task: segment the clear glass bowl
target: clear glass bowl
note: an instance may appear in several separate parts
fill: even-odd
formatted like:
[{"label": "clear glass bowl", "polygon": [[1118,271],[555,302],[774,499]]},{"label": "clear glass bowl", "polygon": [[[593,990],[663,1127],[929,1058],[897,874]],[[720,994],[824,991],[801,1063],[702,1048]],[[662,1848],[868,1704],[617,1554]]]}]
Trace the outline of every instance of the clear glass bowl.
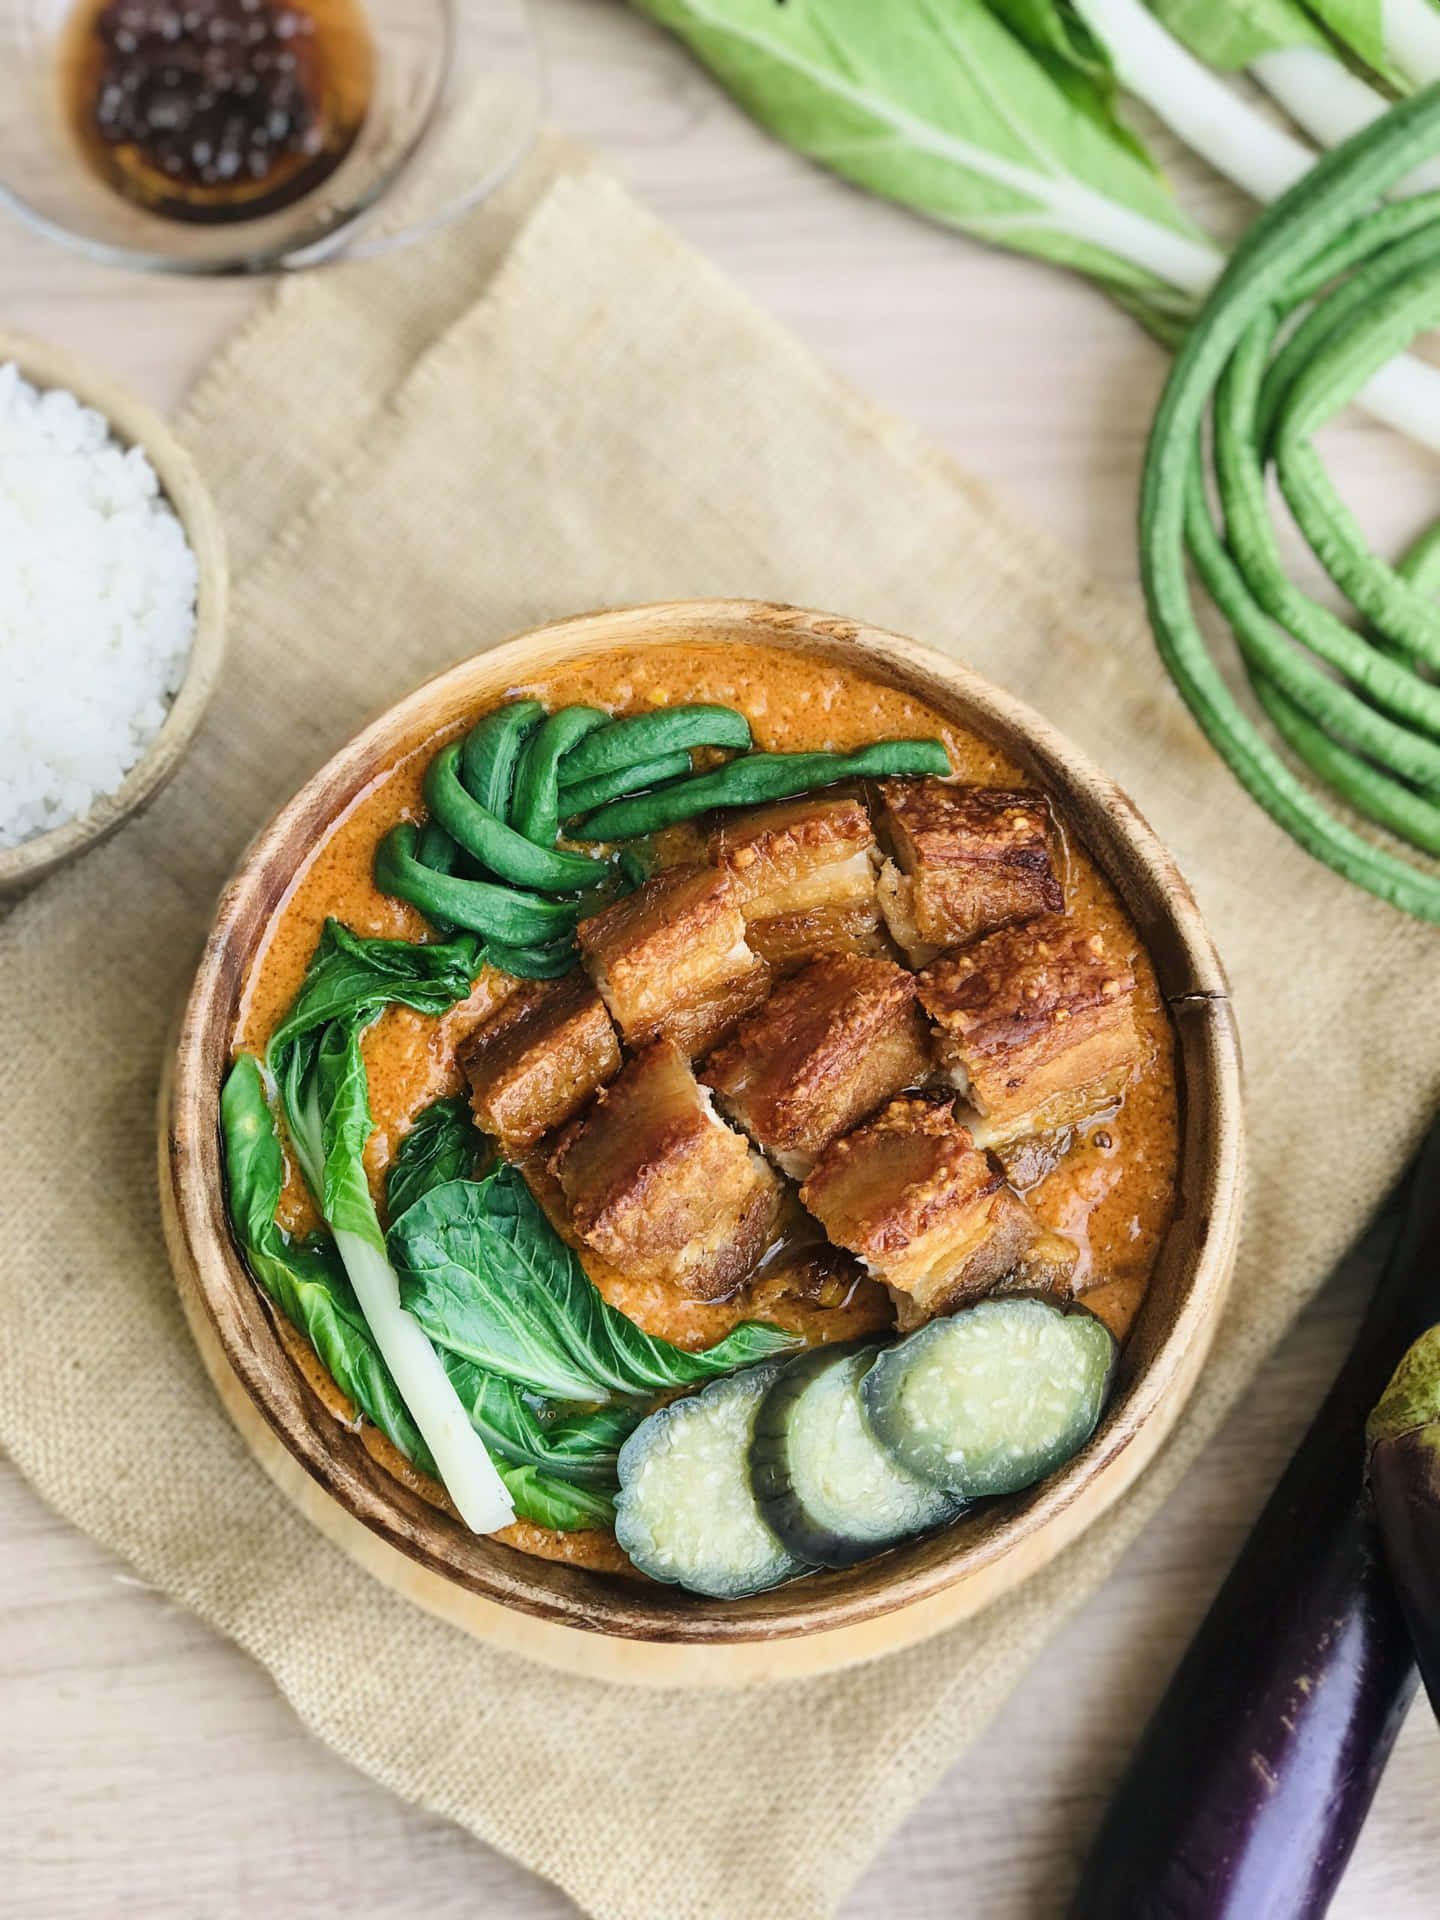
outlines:
[{"label": "clear glass bowl", "polygon": [[286,270],[387,252],[460,215],[496,188],[526,151],[537,129],[543,91],[541,52],[527,0],[362,0],[373,45],[372,93],[360,132],[339,166],[309,194],[278,211],[251,219],[199,225],[162,217],[128,201],[100,179],[74,131],[65,85],[66,41],[78,0],[0,0],[0,201],[35,229],[99,261],[145,270],[200,275]]}]

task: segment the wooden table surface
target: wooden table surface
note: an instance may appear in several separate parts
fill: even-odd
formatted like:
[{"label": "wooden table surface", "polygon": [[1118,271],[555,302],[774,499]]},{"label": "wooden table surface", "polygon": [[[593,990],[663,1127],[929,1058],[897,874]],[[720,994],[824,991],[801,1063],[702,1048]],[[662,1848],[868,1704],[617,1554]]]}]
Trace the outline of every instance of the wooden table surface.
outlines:
[{"label": "wooden table surface", "polygon": [[[575,1910],[563,1896],[443,1821],[414,1811],[352,1771],[302,1731],[261,1670],[53,1516],[0,1458],[0,1914],[19,1920],[293,1920],[339,1912],[355,1920],[467,1920],[476,1915],[555,1920]],[[805,166],[754,131],[659,31],[602,0],[536,0],[550,58],[553,120],[596,148],[642,198],[853,383],[918,423],[1013,504],[1071,544],[1098,574],[1134,581],[1133,498],[1145,427],[1163,376],[1164,358],[1086,285],[1034,264],[993,254],[857,195]],[[1023,1920],[1058,1914],[1106,1795],[1145,1717],[1346,1347],[1364,1290],[1360,1274],[1333,1283],[1299,1323],[1164,1515],[1035,1667],[995,1724],[875,1862],[845,1906],[846,1920]],[[65,254],[0,221],[3,322],[85,352],[166,407],[259,294],[246,284],[187,285],[106,272]],[[1440,1857],[1440,1737],[1423,1704],[1409,1719],[1333,1912],[1341,1920],[1429,1920]],[[1347,492],[1376,536],[1393,542],[1434,514],[1435,466],[1380,430],[1353,424],[1337,431]]]}]

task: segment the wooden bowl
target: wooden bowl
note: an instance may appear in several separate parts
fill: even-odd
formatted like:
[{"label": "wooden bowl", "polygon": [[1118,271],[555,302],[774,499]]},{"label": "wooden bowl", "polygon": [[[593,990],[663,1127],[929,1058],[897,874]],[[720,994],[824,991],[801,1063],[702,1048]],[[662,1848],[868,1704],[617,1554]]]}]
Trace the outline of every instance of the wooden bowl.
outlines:
[{"label": "wooden bowl", "polygon": [[196,559],[198,574],[196,622],[186,674],[162,726],[115,792],[102,796],[86,814],[10,848],[0,848],[0,899],[18,895],[109,834],[156,796],[173,773],[198,726],[217,679],[223,655],[228,578],[224,538],[218,513],[193,461],[158,415],[83,361],[41,342],[0,331],[0,365],[15,362],[26,381],[41,389],[64,388],[105,416],[114,434],[123,444],[142,447],[154,467],[164,494],[180,520]]},{"label": "wooden bowl", "polygon": [[[172,1256],[199,1343],[231,1411],[266,1467],[333,1539],[392,1585],[467,1630],[572,1670],[658,1684],[733,1684],[833,1667],[915,1640],[994,1601],[1053,1558],[1116,1501],[1155,1456],[1195,1384],[1222,1309],[1234,1261],[1241,1194],[1240,1068],[1226,978],[1189,892],[1172,860],[1116,785],[1032,711],[949,659],[895,635],[790,607],[734,601],[665,604],[563,620],[463,662],[419,689],[350,742],[260,834],[224,896],[183,1018],[162,1118],[162,1195]],[[742,1602],[710,1601],[667,1587],[542,1561],[473,1534],[380,1467],[358,1434],[332,1416],[278,1336],[267,1304],[239,1261],[226,1224],[216,1107],[243,980],[259,937],[310,847],[393,756],[396,746],[499,699],[513,684],[610,647],[697,641],[767,642],[840,662],[915,695],[996,742],[1048,791],[1121,896],[1150,952],[1179,1037],[1182,1121],[1178,1208],[1140,1315],[1121,1358],[1118,1390],[1096,1435],[1076,1458],[1034,1490],[848,1571],[816,1575]]]}]

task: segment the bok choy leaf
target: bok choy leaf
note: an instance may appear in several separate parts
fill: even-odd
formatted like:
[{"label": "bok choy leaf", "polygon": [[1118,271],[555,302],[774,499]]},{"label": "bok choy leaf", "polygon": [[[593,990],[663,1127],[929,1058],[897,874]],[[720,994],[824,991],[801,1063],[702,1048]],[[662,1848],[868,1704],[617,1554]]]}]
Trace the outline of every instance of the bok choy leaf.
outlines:
[{"label": "bok choy leaf", "polygon": [[550,1400],[581,1402],[650,1395],[726,1373],[799,1345],[796,1337],[774,1326],[745,1322],[717,1345],[692,1353],[648,1335],[605,1301],[571,1248],[558,1236],[516,1170],[506,1164],[480,1182],[460,1181],[436,1188],[405,1211],[392,1227],[388,1243],[406,1309],[437,1345]]},{"label": "bok choy leaf", "polygon": [[[257,1061],[241,1054],[228,1074],[221,1098],[221,1129],[232,1222],[249,1270],[288,1321],[308,1339],[341,1392],[419,1470],[434,1477],[437,1467],[402,1399],[356,1299],[333,1241],[319,1236],[297,1244],[274,1220],[283,1183],[283,1158]],[[481,1438],[501,1456],[500,1472],[519,1516],[565,1532],[612,1524],[616,1454],[641,1413],[610,1409],[544,1422],[509,1384],[447,1357],[447,1368]]]},{"label": "bok choy leaf", "polygon": [[1440,78],[1440,11],[1431,0],[1306,0],[1310,11],[1365,65],[1403,90],[1417,90]]},{"label": "bok choy leaf", "polygon": [[463,933],[451,941],[432,944],[362,937],[332,919],[327,920],[296,1000],[271,1037],[268,1054],[272,1069],[291,1046],[336,1020],[363,1027],[389,1004],[402,1004],[424,1014],[439,1015],[467,997],[484,964],[484,944],[477,936]]},{"label": "bok choy leaf", "polygon": [[250,1271],[291,1324],[306,1336],[341,1391],[421,1471],[434,1472],[434,1464],[374,1341],[332,1241],[318,1237],[298,1244],[278,1226],[275,1216],[283,1185],[283,1157],[257,1060],[243,1053],[236,1059],[221,1092],[221,1125],[231,1221]]},{"label": "bok choy leaf", "polygon": [[461,1095],[436,1101],[420,1112],[393,1155],[386,1175],[386,1207],[392,1222],[434,1186],[470,1176],[487,1150],[487,1142],[474,1123],[468,1102]]},{"label": "bok choy leaf", "polygon": [[453,1353],[441,1351],[446,1367],[475,1427],[493,1453],[508,1465],[523,1466],[614,1493],[617,1484],[616,1464],[620,1447],[645,1415],[644,1408],[623,1404],[607,1405],[579,1412],[557,1413],[548,1403],[524,1392],[513,1381],[490,1372]]},{"label": "bok choy leaf", "polygon": [[286,1129],[307,1185],[331,1232],[367,1324],[456,1507],[474,1532],[492,1532],[508,1523],[514,1511],[510,1497],[429,1339],[401,1306],[397,1278],[390,1265],[363,1158],[373,1126],[361,1041],[365,1030],[393,1001],[438,1014],[468,993],[482,950],[473,940],[458,940],[447,947],[362,939],[332,921],[327,926],[294,1006],[271,1039],[267,1057],[280,1089]]},{"label": "bok choy leaf", "polygon": [[1073,13],[1038,0],[1010,0],[1005,18],[978,0],[903,6],[848,0],[639,0],[636,4],[679,35],[756,118],[803,153],[864,187],[986,239],[1085,271],[1132,303],[1159,313],[1185,312],[1218,273],[1222,258],[1185,213],[1112,108],[1102,37],[1089,34]]}]

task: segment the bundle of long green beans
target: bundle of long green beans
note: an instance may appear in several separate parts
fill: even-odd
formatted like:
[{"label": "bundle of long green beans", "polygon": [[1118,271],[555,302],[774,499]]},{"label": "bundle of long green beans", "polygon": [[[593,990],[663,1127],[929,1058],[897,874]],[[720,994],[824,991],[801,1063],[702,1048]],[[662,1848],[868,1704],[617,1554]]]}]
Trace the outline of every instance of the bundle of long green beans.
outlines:
[{"label": "bundle of long green beans", "polygon": [[[1314,434],[1421,331],[1440,321],[1440,193],[1382,205],[1387,190],[1440,148],[1440,87],[1401,105],[1323,160],[1252,227],[1179,352],[1151,432],[1142,493],[1140,558],[1149,607],[1162,654],[1199,722],[1248,790],[1307,849],[1347,877],[1410,912],[1440,922],[1440,874],[1371,840],[1332,811],[1231,694],[1195,617],[1186,554],[1232,628],[1257,698],[1294,755],[1351,808],[1425,853],[1440,854],[1440,614],[1430,591],[1440,580],[1440,542],[1428,535],[1397,568],[1373,554],[1312,445]],[[1302,591],[1286,574],[1265,498],[1270,468],[1309,546],[1365,624],[1356,628]]]}]

